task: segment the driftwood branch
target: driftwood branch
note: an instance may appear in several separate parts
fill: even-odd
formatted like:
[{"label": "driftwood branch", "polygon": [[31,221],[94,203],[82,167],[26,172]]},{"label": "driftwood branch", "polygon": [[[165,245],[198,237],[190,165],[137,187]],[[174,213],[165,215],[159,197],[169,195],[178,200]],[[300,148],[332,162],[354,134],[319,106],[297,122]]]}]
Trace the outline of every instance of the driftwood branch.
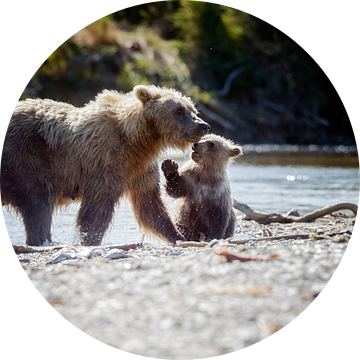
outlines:
[{"label": "driftwood branch", "polygon": [[234,199],[233,204],[234,208],[240,211],[245,214],[247,219],[255,221],[259,223],[266,224],[274,222],[282,223],[303,222],[309,222],[314,220],[320,217],[331,214],[337,211],[344,210],[351,210],[356,216],[358,207],[355,203],[344,202],[336,203],[332,205],[319,209],[307,214],[301,216],[287,215],[282,215],[278,213],[266,213],[255,210],[250,207],[246,204],[239,202]]}]

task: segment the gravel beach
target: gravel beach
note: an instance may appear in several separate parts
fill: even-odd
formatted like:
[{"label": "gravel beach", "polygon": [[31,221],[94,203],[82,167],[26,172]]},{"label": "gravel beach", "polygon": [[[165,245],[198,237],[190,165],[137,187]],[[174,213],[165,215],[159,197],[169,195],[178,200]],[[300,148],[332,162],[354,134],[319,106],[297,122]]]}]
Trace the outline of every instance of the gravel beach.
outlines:
[{"label": "gravel beach", "polygon": [[[353,230],[354,218],[327,216],[310,223],[260,225],[252,221],[240,221],[237,234],[256,233],[257,239],[241,244],[214,243],[202,247],[160,246],[145,244],[143,248],[124,251],[115,245],[90,248],[67,245],[63,246],[34,248],[35,252],[19,253],[18,258],[33,283],[46,300],[62,315],[74,325],[93,337],[116,348],[140,355],[157,358],[188,359],[212,357],[242,349],[267,337],[285,326],[304,310],[317,296],[328,282],[341,260]],[[230,261],[218,253],[225,249],[229,252],[236,252],[244,257],[261,257],[259,261]],[[280,236],[293,235],[288,240],[260,240],[265,236]],[[297,238],[299,234],[309,234],[308,238]]]}]

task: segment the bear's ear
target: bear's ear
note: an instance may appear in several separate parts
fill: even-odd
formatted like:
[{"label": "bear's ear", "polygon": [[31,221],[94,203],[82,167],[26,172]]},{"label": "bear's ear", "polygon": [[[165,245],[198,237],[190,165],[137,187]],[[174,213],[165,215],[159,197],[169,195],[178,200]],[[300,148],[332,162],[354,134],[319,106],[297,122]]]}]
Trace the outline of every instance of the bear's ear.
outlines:
[{"label": "bear's ear", "polygon": [[134,87],[133,91],[136,97],[144,104],[148,101],[153,98],[154,95],[148,87],[143,85],[138,85]]},{"label": "bear's ear", "polygon": [[230,155],[228,156],[233,157],[235,157],[241,155],[242,155],[242,148],[240,147],[233,147],[230,151]]}]

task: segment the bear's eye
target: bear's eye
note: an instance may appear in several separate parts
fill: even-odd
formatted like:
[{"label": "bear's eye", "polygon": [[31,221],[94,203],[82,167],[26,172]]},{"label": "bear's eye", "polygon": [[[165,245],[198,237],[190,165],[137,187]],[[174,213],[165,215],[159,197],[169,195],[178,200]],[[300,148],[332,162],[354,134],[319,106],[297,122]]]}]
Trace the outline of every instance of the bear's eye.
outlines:
[{"label": "bear's eye", "polygon": [[177,114],[179,114],[179,115],[183,113],[184,109],[183,111],[183,108],[178,108],[177,110]]},{"label": "bear's eye", "polygon": [[214,144],[215,143],[211,142],[209,144],[210,149],[213,149],[214,148]]}]

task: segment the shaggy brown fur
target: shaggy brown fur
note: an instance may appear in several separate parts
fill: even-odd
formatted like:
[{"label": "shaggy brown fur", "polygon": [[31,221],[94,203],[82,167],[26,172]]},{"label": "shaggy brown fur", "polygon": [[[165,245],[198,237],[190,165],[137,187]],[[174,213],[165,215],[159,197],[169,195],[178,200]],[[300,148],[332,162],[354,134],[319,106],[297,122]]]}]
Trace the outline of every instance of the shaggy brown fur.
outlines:
[{"label": "shaggy brown fur", "polygon": [[194,241],[228,238],[234,234],[236,220],[235,215],[228,176],[228,166],[231,158],[239,156],[242,152],[241,148],[230,141],[216,135],[211,134],[204,137],[200,142],[193,145],[191,157],[179,171],[176,163],[169,159],[163,162],[162,167],[166,180],[166,190],[169,195],[177,199],[175,224],[187,240]]},{"label": "shaggy brown fur", "polygon": [[81,243],[85,245],[99,245],[112,219],[115,206],[124,195],[131,201],[134,214],[142,230],[151,232],[172,243],[183,238],[175,228],[161,199],[159,170],[156,161],[159,154],[167,148],[179,148],[183,150],[191,143],[198,142],[210,126],[199,118],[192,101],[174,90],[141,85],[135,87],[133,92],[126,94],[105,90],[82,108],[50,100],[30,99],[18,103],[11,119],[4,143],[1,168],[1,193],[3,205],[10,205],[23,217],[28,245],[40,245],[51,238],[50,229],[54,208],[63,206],[75,201],[82,202],[76,221],[80,234]]}]

